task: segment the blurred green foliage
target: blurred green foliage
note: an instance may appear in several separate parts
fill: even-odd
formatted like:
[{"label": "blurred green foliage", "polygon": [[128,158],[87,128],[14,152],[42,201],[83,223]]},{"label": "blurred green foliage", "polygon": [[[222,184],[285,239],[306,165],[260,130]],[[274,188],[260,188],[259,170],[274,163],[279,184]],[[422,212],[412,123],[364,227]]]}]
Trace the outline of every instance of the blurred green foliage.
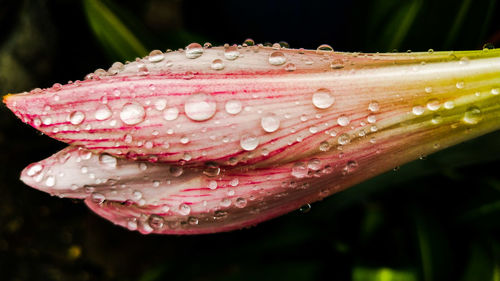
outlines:
[{"label": "blurred green foliage", "polygon": [[[145,236],[116,227],[92,214],[81,203],[53,198],[25,186],[17,178],[23,166],[48,156],[64,146],[22,125],[5,107],[1,107],[0,129],[0,186],[0,266],[3,280],[291,280],[322,280],[435,281],[454,280],[469,281],[500,281],[500,183],[500,133],[494,133],[413,162],[314,204],[309,212],[295,212],[253,228],[229,233],[199,236]],[[331,44],[336,50],[357,51],[375,51],[445,49],[476,49],[488,42],[499,45],[500,27],[494,17],[500,13],[496,0],[463,1],[395,0],[318,1],[235,1],[155,0],[141,1],[84,0],[80,2],[57,0],[2,0],[0,15],[0,89],[2,93],[24,91],[34,87],[46,87],[56,82],[79,79],[96,68],[106,68],[114,61],[132,60],[152,49],[178,49],[193,41],[210,41],[214,44],[239,43],[249,36],[259,42],[274,42],[285,40],[293,47],[313,48],[322,43]]]}]

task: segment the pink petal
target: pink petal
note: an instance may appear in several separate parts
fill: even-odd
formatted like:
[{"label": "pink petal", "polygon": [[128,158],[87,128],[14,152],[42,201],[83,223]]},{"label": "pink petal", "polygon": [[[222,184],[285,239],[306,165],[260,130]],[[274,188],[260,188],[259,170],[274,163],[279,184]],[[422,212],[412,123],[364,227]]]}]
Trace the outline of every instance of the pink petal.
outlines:
[{"label": "pink petal", "polygon": [[[244,48],[217,48],[205,49],[189,48],[185,51],[158,54],[121,66],[114,65],[108,72],[97,71],[93,79],[7,97],[3,101],[21,119],[50,136],[73,145],[81,145],[91,150],[129,158],[174,163],[180,161],[199,166],[207,161],[215,161],[223,165],[288,162],[316,153],[321,142],[337,142],[330,137],[363,130],[369,135],[374,126],[382,130],[416,118],[411,112],[414,106],[424,107],[434,99],[440,107],[446,102],[453,102],[476,91],[486,91],[484,81],[469,80],[472,75],[491,75],[499,71],[499,59],[494,57],[498,52],[492,51],[488,54],[447,52],[430,54],[357,54],[281,49],[255,46]],[[458,58],[470,57],[470,63],[462,65]],[[465,83],[464,89],[457,93],[456,83]],[[224,64],[224,69],[214,70],[214,60],[216,65]],[[369,104],[375,104],[378,110],[370,110]]]}]

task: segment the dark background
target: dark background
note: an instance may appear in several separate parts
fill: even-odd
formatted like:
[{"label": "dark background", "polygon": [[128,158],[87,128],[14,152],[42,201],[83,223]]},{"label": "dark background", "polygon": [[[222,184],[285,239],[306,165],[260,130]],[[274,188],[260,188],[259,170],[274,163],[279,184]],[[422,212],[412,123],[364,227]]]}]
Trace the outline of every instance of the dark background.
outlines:
[{"label": "dark background", "polygon": [[[94,215],[79,201],[55,198],[26,186],[18,180],[19,173],[27,164],[43,159],[65,146],[38,133],[15,118],[5,107],[0,106],[0,280],[358,280],[441,280],[500,280],[500,133],[493,133],[409,164],[314,204],[312,208],[292,213],[253,228],[227,233],[198,236],[146,236],[120,228]],[[485,43],[500,45],[499,3],[495,0],[430,1],[364,0],[345,1],[291,0],[214,1],[172,0],[124,1],[0,0],[0,94],[14,93],[79,79],[98,68],[107,68],[115,61],[131,60],[153,49],[177,49],[194,41],[202,43],[209,41],[214,45],[240,43],[249,37],[260,43],[286,41],[291,47],[315,49],[319,44],[328,43],[336,50],[365,52],[446,50],[482,49]],[[130,33],[139,43],[133,48],[125,38]],[[123,25],[117,29],[106,20],[118,18]]]}]

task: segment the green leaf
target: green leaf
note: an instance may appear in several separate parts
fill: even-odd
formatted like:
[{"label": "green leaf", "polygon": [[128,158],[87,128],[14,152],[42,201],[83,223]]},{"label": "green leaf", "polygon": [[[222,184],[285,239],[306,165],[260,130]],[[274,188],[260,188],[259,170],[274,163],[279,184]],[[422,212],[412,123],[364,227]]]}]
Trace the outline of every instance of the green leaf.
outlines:
[{"label": "green leaf", "polygon": [[123,60],[131,60],[137,57],[141,57],[147,55],[147,49],[117,15],[101,0],[83,0],[84,8],[88,21],[95,35],[107,52],[113,59]]}]

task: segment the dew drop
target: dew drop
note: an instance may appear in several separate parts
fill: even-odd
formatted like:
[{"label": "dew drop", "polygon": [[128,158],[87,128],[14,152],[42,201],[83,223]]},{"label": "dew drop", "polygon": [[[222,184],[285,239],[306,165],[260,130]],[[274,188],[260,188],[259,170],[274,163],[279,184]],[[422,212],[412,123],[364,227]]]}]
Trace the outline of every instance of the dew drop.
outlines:
[{"label": "dew drop", "polygon": [[295,64],[291,63],[289,63],[285,65],[285,70],[291,72],[296,70],[296,68]]},{"label": "dew drop", "polygon": [[91,194],[91,199],[93,203],[97,204],[101,204],[105,201],[105,197],[104,195],[100,193],[95,192]]},{"label": "dew drop", "polygon": [[242,43],[245,44],[247,46],[253,46],[255,45],[255,41],[253,40],[254,39],[248,38]]},{"label": "dew drop", "polygon": [[316,53],[324,53],[333,52],[333,48],[329,45],[327,44],[323,44],[319,46],[316,51],[318,52]]},{"label": "dew drop", "polygon": [[43,166],[40,164],[37,163],[35,164],[30,165],[28,169],[27,170],[26,174],[31,177],[33,177],[39,175],[43,169]]},{"label": "dew drop", "polygon": [[56,180],[54,176],[48,176],[45,181],[45,185],[48,187],[53,187],[55,185],[56,181]]},{"label": "dew drop", "polygon": [[159,50],[154,50],[149,53],[149,55],[148,60],[153,63],[156,63],[162,61],[164,58],[164,54]]},{"label": "dew drop", "polygon": [[474,106],[473,106],[469,108],[468,108],[465,113],[464,116],[463,121],[468,124],[472,124],[473,125],[479,123],[482,119],[482,113],[478,107]]},{"label": "dew drop", "polygon": [[459,89],[463,89],[465,84],[463,81],[460,81],[456,83],[456,88]]},{"label": "dew drop", "polygon": [[184,203],[183,203],[179,205],[179,212],[181,215],[185,215],[185,216],[189,215],[191,211],[191,207],[188,205]]},{"label": "dew drop", "polygon": [[427,102],[427,108],[432,111],[435,111],[439,109],[441,105],[437,99],[432,99]]},{"label": "dew drop", "polygon": [[304,213],[308,213],[311,209],[312,208],[310,204],[306,204],[304,205],[299,208],[299,212]]},{"label": "dew drop", "polygon": [[148,220],[148,223],[151,228],[155,230],[159,230],[163,228],[164,224],[165,221],[164,221],[163,217],[154,214],[150,216]]},{"label": "dew drop", "polygon": [[222,60],[220,59],[214,59],[211,64],[211,69],[216,70],[220,70],[224,69],[225,66]]},{"label": "dew drop", "polygon": [[227,46],[229,47],[225,48],[224,55],[226,59],[230,60],[234,60],[238,58],[240,54],[236,45],[232,45],[234,46]]},{"label": "dew drop", "polygon": [[344,168],[344,172],[349,173],[354,172],[358,167],[358,163],[356,161],[352,160],[350,160],[350,162],[349,160]]},{"label": "dew drop", "polygon": [[169,169],[169,173],[174,177],[178,177],[182,175],[183,173],[183,168],[179,166],[170,166]]},{"label": "dew drop", "polygon": [[163,112],[163,118],[168,121],[171,121],[177,119],[179,112],[177,108],[175,107],[171,107],[167,109]]},{"label": "dew drop", "polygon": [[421,106],[415,106],[412,108],[412,112],[413,114],[418,116],[423,114],[425,110],[425,108]]},{"label": "dew drop", "polygon": [[498,95],[500,92],[499,88],[494,88],[492,89],[491,90],[491,94],[494,95]]},{"label": "dew drop", "polygon": [[186,57],[190,59],[194,59],[200,57],[203,53],[203,48],[200,44],[196,43],[191,43],[186,47],[185,52]]},{"label": "dew drop", "polygon": [[379,108],[379,103],[376,101],[371,101],[369,104],[368,108],[371,112],[375,112],[379,111],[380,107]]},{"label": "dew drop", "polygon": [[235,202],[235,206],[238,208],[244,208],[247,204],[247,200],[244,198],[240,197],[238,198],[237,198]]},{"label": "dew drop", "polygon": [[338,143],[341,145],[345,145],[349,143],[350,142],[350,138],[348,134],[344,133],[345,134],[341,134],[338,138]]},{"label": "dew drop", "polygon": [[308,161],[307,166],[310,170],[315,171],[317,171],[321,169],[321,160],[317,158],[313,158]]},{"label": "dew drop", "polygon": [[325,88],[321,88],[316,91],[313,95],[312,100],[314,106],[320,109],[324,109],[328,108],[334,103],[335,99],[331,94],[331,91]]},{"label": "dew drop", "polygon": [[325,152],[329,150],[330,148],[330,146],[328,142],[324,141],[322,142],[321,142],[319,146],[319,150]]},{"label": "dew drop", "polygon": [[242,109],[242,105],[240,101],[238,100],[230,100],[226,102],[225,107],[226,112],[233,115],[240,113]]},{"label": "dew drop", "polygon": [[275,65],[276,66],[284,64],[286,62],[286,58],[284,54],[281,52],[277,51],[270,53],[268,60],[271,65]]},{"label": "dew drop", "polygon": [[154,105],[156,110],[161,111],[165,109],[167,104],[167,100],[165,99],[159,99],[155,101]]},{"label": "dew drop", "polygon": [[79,111],[75,111],[70,114],[69,119],[71,123],[71,124],[75,125],[79,125],[80,124],[84,121],[85,117],[84,113],[83,113]]},{"label": "dew drop", "polygon": [[130,125],[134,125],[139,123],[143,121],[145,117],[145,112],[144,107],[137,103],[128,103],[123,106],[123,107],[120,113],[120,118],[125,124]]},{"label": "dew drop", "polygon": [[95,115],[96,120],[102,121],[110,118],[112,114],[111,110],[110,109],[107,105],[102,105],[96,110]]},{"label": "dew drop", "polygon": [[293,165],[291,173],[295,178],[303,178],[307,176],[308,175],[308,171],[307,164],[304,162],[298,162]]},{"label": "dew drop", "polygon": [[110,168],[115,168],[117,165],[117,159],[109,154],[104,153],[99,155],[99,163],[104,166]]},{"label": "dew drop", "polygon": [[240,145],[243,149],[247,151],[251,151],[255,149],[259,144],[259,139],[255,136],[247,134],[246,134],[242,136],[240,140]]},{"label": "dew drop", "polygon": [[202,121],[210,119],[214,115],[216,111],[216,104],[214,99],[209,95],[201,93],[195,93],[190,96],[187,100],[184,107],[185,112],[187,117],[195,121]]},{"label": "dew drop", "polygon": [[203,169],[203,174],[209,177],[215,177],[219,175],[220,173],[220,168],[216,165],[218,164],[212,163],[207,163],[205,166],[204,171]]},{"label": "dew drop", "polygon": [[280,120],[279,119],[275,114],[271,113],[266,115],[261,118],[261,125],[264,131],[269,132],[274,132],[279,129],[280,124]]},{"label": "dew drop", "polygon": [[345,116],[346,115],[342,115],[338,117],[337,122],[340,126],[345,126],[349,125],[350,121],[349,117]]},{"label": "dew drop", "polygon": [[210,182],[209,180],[208,187],[209,189],[214,190],[217,188],[217,182],[215,180],[211,180]]}]

